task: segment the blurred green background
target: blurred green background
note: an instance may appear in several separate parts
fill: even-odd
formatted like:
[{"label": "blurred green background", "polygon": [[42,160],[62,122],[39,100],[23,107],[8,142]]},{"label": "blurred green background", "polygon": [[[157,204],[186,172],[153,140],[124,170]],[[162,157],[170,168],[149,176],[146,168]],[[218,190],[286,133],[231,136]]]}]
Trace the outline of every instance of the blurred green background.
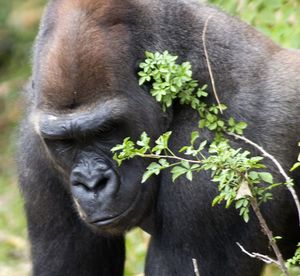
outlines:
[{"label": "blurred green background", "polygon": [[[7,276],[25,276],[30,274],[30,260],[28,250],[28,242],[26,238],[26,223],[22,208],[22,201],[18,192],[14,157],[16,138],[16,130],[22,111],[23,103],[20,97],[20,92],[30,74],[30,68],[31,46],[37,31],[39,20],[46,2],[45,0],[0,0],[0,275]],[[300,48],[300,0],[212,0],[208,1],[215,4],[248,22],[285,47]],[[127,240],[127,252],[126,275],[135,275],[143,272],[145,247],[147,246],[148,236],[140,230],[135,230],[129,233]],[[272,268],[268,267],[264,275],[281,275]],[[296,270],[293,275],[300,275],[300,271]]]}]

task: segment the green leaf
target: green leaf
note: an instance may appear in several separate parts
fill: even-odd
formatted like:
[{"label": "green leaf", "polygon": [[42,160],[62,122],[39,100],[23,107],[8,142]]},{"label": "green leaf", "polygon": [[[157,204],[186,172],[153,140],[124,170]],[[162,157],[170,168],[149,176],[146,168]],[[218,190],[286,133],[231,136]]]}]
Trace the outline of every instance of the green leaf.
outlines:
[{"label": "green leaf", "polygon": [[146,132],[143,132],[140,137],[140,140],[137,141],[137,145],[143,148],[142,153],[143,153],[147,152],[150,148],[149,144],[150,142],[150,138],[147,134]]},{"label": "green leaf", "polygon": [[244,200],[247,200],[245,199],[241,199],[237,201],[236,200],[235,207],[237,209],[238,209],[242,207],[243,206]]},{"label": "green leaf", "polygon": [[186,146],[182,147],[179,151],[180,153],[185,151],[189,148],[191,148],[189,146]]},{"label": "green leaf", "polygon": [[158,159],[160,160],[158,161],[162,168],[164,169],[170,166],[169,162],[165,159],[163,157],[162,159]]},{"label": "green leaf", "polygon": [[248,212],[244,212],[243,214],[243,218],[246,223],[250,222],[249,221],[249,213]]},{"label": "green leaf", "polygon": [[139,86],[143,85],[145,82],[146,81],[146,77],[141,77],[139,80]]},{"label": "green leaf", "polygon": [[209,124],[208,127],[209,130],[216,130],[218,126],[217,123],[211,123],[213,124]]},{"label": "green leaf", "polygon": [[143,174],[142,183],[144,183],[147,179],[153,175],[153,174],[158,175],[163,167],[159,164],[155,162],[152,162],[146,169],[145,173]]},{"label": "green leaf", "polygon": [[153,174],[153,172],[151,171],[146,170],[143,175],[142,179],[142,183],[145,183]]},{"label": "green leaf", "polygon": [[193,177],[193,175],[192,171],[188,171],[186,174],[186,178],[190,181],[192,181]]},{"label": "green leaf", "polygon": [[146,51],[145,54],[146,57],[150,59],[154,59],[154,54],[150,52]]},{"label": "green leaf", "polygon": [[200,128],[204,128],[206,123],[205,120],[204,121],[203,119],[199,121],[198,127]]},{"label": "green leaf", "polygon": [[258,174],[261,180],[262,180],[267,183],[272,184],[273,184],[273,177],[271,173],[265,172],[259,172]]},{"label": "green leaf", "polygon": [[181,165],[185,168],[189,170],[191,169],[190,164],[188,161],[181,161]]},{"label": "green leaf", "polygon": [[172,168],[171,172],[172,176],[172,180],[173,182],[180,176],[186,173],[187,170],[184,168],[180,166],[176,166]]},{"label": "green leaf", "polygon": [[230,119],[228,121],[228,125],[232,127],[235,126],[235,121],[231,116]]},{"label": "green leaf", "polygon": [[168,142],[170,137],[172,133],[170,130],[169,132],[167,132],[162,135],[155,141],[156,145],[156,146],[152,148],[152,152],[158,155],[161,154],[162,151],[168,148]]},{"label": "green leaf", "polygon": [[293,171],[300,167],[300,162],[298,162],[294,164],[290,170],[291,171]]},{"label": "green leaf", "polygon": [[210,113],[208,113],[206,117],[207,120],[211,123],[215,122],[216,118],[215,116]]},{"label": "green leaf", "polygon": [[219,195],[217,196],[216,196],[212,202],[212,206],[214,206],[219,203],[223,200],[223,197]]},{"label": "green leaf", "polygon": [[199,152],[203,150],[207,144],[208,142],[209,141],[205,140],[201,142],[197,151],[199,151]]},{"label": "green leaf", "polygon": [[243,122],[239,122],[236,126],[238,128],[243,130],[243,129],[247,128],[247,123]]},{"label": "green leaf", "polygon": [[251,171],[248,176],[249,176],[251,180],[257,180],[259,178],[259,174],[255,171]]},{"label": "green leaf", "polygon": [[190,144],[191,142],[192,146],[199,137],[199,132],[197,131],[193,131],[191,135],[191,137]]}]

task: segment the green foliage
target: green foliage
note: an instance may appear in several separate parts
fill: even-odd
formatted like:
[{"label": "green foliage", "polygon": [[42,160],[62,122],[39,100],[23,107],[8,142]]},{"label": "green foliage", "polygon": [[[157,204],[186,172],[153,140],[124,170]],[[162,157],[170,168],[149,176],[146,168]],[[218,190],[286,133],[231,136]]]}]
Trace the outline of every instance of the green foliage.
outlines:
[{"label": "green foliage", "polygon": [[[197,86],[197,82],[192,79],[191,63],[187,62],[180,65],[176,64],[177,57],[170,55],[166,50],[163,54],[146,52],[147,59],[142,63],[140,65],[141,71],[137,74],[140,76],[139,83],[141,85],[152,80],[153,84],[150,93],[157,101],[161,103],[164,110],[172,105],[173,99],[180,98],[182,103],[188,103],[195,107],[198,103],[198,99],[191,96]],[[201,90],[199,92],[201,95]]]},{"label": "green foliage", "polygon": [[288,267],[295,266],[300,266],[300,243],[298,243],[297,249],[294,256],[290,259],[287,261],[287,265]]},{"label": "green foliage", "polygon": [[[216,134],[210,145],[207,140],[199,141],[201,134],[197,131],[192,132],[189,145],[183,146],[179,151],[178,155],[174,154],[168,145],[172,135],[171,131],[165,133],[157,138],[152,148],[151,139],[144,131],[140,136],[140,140],[135,143],[128,137],[124,139],[123,143],[115,146],[112,150],[115,159],[120,166],[126,160],[137,156],[147,158],[157,159],[147,167],[142,179],[142,184],[154,175],[159,175],[162,170],[170,169],[173,182],[183,175],[187,180],[192,181],[194,172],[211,171],[211,181],[217,183],[219,193],[212,202],[212,206],[225,202],[225,208],[230,207],[234,201],[235,207],[245,222],[249,222],[249,211],[251,206],[264,229],[268,228],[261,216],[259,209],[260,204],[272,199],[272,189],[284,183],[273,183],[273,177],[271,173],[262,170],[267,168],[261,162],[264,158],[259,156],[251,157],[249,152],[245,150],[232,148],[226,135],[242,138],[243,132],[248,125],[244,122],[238,122],[232,117],[227,121],[222,118],[223,112],[227,107],[222,104],[208,106],[203,100],[209,94],[205,91],[206,85],[199,89],[197,81],[192,79],[191,66],[189,62],[185,62],[180,65],[176,63],[177,57],[170,55],[166,50],[163,54],[146,52],[146,61],[140,64],[142,71],[138,73],[140,77],[139,84],[142,85],[146,82],[152,82],[152,88],[150,92],[157,102],[160,102],[164,111],[172,105],[174,100],[178,100],[182,104],[188,105],[197,111],[200,117],[198,125],[200,129],[206,128]],[[280,237],[272,237],[272,233],[268,230],[271,236],[270,242],[274,251],[278,250],[276,241]],[[289,265],[293,265],[299,262],[299,249],[293,259],[289,260]],[[285,265],[280,263],[281,270],[285,272]],[[292,179],[285,185],[293,185]],[[292,169],[299,167],[298,162]],[[182,154],[189,157],[183,159]]]},{"label": "green foliage", "polygon": [[209,144],[207,140],[199,141],[200,135],[198,131],[192,132],[189,145],[183,146],[178,152],[190,157],[184,158],[173,153],[168,144],[172,134],[170,131],[163,134],[155,141],[155,145],[151,147],[151,138],[144,132],[137,143],[133,142],[129,137],[125,138],[122,144],[115,146],[112,150],[114,154],[114,158],[120,166],[123,161],[139,156],[139,157],[158,159],[148,166],[143,176],[142,184],[153,175],[157,175],[163,170],[171,168],[170,172],[174,181],[181,176],[185,176],[188,180],[192,181],[194,173],[204,170],[211,172],[212,181],[217,183],[219,192],[211,204],[214,205],[224,202],[227,209],[235,201],[235,208],[247,223],[249,219],[250,198],[255,198],[259,204],[272,198],[271,190],[282,183],[273,184],[273,176],[268,172],[260,170],[266,168],[261,162],[263,158],[258,156],[251,157],[250,152],[240,149],[235,149],[230,146],[229,140],[225,138],[226,133],[235,133],[241,135],[247,126],[246,122],[236,122],[233,117],[226,121],[222,119],[221,113],[226,110],[225,104],[208,106],[203,100],[207,95],[206,86],[199,88],[197,82],[192,79],[191,65],[188,61],[179,65],[174,62],[178,59],[166,51],[162,54],[146,52],[146,60],[140,66],[143,70],[139,72],[140,80],[140,85],[152,81],[151,93],[156,100],[161,103],[164,110],[171,106],[174,100],[178,99],[181,104],[185,104],[198,111],[200,117],[199,128],[206,128],[216,134],[214,141]]},{"label": "green foliage", "polygon": [[282,45],[286,47],[300,48],[300,16],[299,18],[300,10],[300,4],[298,0],[245,0],[241,1],[237,0],[223,1],[225,0],[209,0],[209,2],[219,6],[232,14],[239,17],[243,20],[256,27],[261,31]]}]

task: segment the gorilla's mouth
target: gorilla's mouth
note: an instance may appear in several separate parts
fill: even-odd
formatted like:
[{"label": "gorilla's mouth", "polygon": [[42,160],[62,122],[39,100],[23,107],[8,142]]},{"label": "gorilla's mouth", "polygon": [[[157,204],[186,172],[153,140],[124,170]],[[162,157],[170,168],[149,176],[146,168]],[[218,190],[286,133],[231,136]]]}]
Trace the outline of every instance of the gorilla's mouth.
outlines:
[{"label": "gorilla's mouth", "polygon": [[128,218],[132,216],[131,215],[136,209],[137,204],[139,201],[141,193],[141,191],[140,190],[138,194],[128,208],[116,215],[108,217],[99,218],[88,222],[90,224],[97,227],[101,227],[106,226],[117,223],[123,219],[126,218],[127,221],[128,219],[128,222],[132,219]]}]

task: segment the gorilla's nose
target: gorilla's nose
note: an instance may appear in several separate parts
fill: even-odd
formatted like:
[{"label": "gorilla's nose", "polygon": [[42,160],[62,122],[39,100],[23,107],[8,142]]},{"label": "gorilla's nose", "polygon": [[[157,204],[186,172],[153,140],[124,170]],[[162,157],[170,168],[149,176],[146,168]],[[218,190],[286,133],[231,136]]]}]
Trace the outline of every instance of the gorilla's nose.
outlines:
[{"label": "gorilla's nose", "polygon": [[73,188],[77,188],[85,190],[87,192],[91,192],[95,193],[102,192],[106,194],[112,194],[117,192],[118,186],[118,179],[116,174],[113,170],[106,167],[96,168],[91,169],[84,167],[80,168],[74,169],[71,175],[71,184]]}]

